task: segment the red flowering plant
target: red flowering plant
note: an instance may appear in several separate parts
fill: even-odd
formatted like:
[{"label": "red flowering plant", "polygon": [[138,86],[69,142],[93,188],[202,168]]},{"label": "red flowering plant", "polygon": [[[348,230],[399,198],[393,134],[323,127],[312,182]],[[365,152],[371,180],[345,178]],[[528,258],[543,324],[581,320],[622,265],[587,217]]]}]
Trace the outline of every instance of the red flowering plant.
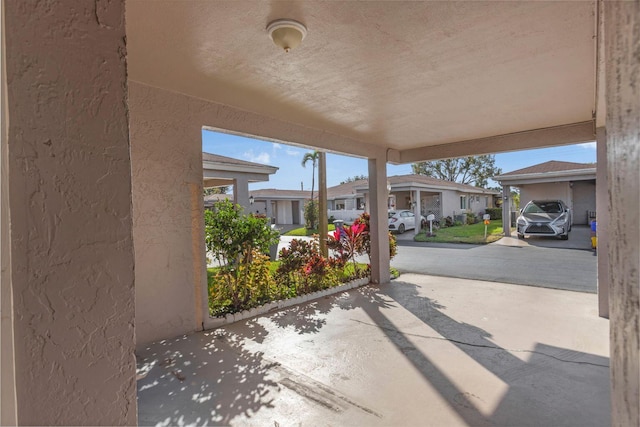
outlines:
[{"label": "red flowering plant", "polygon": [[366,232],[366,224],[357,221],[349,226],[343,226],[342,229],[336,229],[333,234],[329,236],[328,243],[328,247],[336,252],[339,255],[335,258],[344,265],[350,260],[352,261],[354,270],[354,276],[359,277],[358,265],[355,257],[365,253],[365,247],[364,245]]}]

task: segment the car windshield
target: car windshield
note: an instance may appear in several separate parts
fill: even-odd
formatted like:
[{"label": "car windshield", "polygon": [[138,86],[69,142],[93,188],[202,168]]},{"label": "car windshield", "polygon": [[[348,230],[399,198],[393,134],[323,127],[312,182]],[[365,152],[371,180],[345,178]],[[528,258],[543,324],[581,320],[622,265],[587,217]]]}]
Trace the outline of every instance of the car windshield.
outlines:
[{"label": "car windshield", "polygon": [[540,201],[532,201],[524,208],[524,213],[559,213],[563,212],[562,206],[559,202],[553,201],[546,202]]}]

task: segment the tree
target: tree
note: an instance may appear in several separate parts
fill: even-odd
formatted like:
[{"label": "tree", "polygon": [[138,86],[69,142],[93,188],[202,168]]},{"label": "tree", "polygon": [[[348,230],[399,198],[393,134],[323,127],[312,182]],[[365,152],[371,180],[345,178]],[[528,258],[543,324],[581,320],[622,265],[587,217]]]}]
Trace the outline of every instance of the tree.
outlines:
[{"label": "tree", "polygon": [[[315,170],[320,154],[317,150],[312,152],[308,152],[304,155],[301,163],[303,167],[306,167],[307,162],[311,161],[313,166],[312,175],[311,200],[311,204],[315,205],[314,197],[315,181]],[[306,218],[307,221],[312,229],[315,228],[315,218]],[[311,209],[312,213],[314,210],[313,205]]]},{"label": "tree", "polygon": [[229,186],[221,186],[223,187],[219,187],[203,188],[203,193],[206,197],[206,195],[219,194],[226,194],[229,188]]},{"label": "tree", "polygon": [[501,174],[501,169],[495,166],[495,155],[482,155],[450,159],[415,163],[412,166],[413,173],[423,175],[429,176],[443,180],[467,184],[472,184],[478,187],[486,187],[489,178]]},{"label": "tree", "polygon": [[344,184],[357,181],[360,180],[368,180],[368,176],[364,175],[355,175],[357,176],[350,177],[341,182],[340,183],[340,184]]}]

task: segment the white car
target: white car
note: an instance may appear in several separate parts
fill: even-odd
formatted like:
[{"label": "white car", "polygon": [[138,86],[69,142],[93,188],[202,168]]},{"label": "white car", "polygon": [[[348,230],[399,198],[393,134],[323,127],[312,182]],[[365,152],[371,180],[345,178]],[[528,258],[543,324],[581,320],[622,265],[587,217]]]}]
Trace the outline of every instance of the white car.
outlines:
[{"label": "white car", "polygon": [[[400,234],[404,233],[404,231],[411,229],[415,229],[415,216],[413,212],[409,210],[402,210],[398,211],[388,211],[388,226],[390,231],[396,231]],[[426,223],[426,219],[421,215],[421,223],[424,228]]]}]

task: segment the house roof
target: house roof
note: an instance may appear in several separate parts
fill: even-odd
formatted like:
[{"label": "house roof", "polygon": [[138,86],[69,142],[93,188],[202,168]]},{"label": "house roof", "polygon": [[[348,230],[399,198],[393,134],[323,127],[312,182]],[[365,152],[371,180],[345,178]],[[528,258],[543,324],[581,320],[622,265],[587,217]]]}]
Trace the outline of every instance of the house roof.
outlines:
[{"label": "house roof", "polygon": [[247,172],[267,174],[275,174],[279,168],[273,166],[256,163],[223,156],[205,152],[202,153],[203,165],[203,169],[206,171],[219,171],[242,172]]},{"label": "house roof", "polygon": [[549,161],[547,162],[535,165],[510,172],[492,178],[504,185],[520,185],[550,182],[567,181],[592,180],[596,179],[596,163],[578,163],[558,161]]},{"label": "house roof", "polygon": [[497,191],[460,183],[442,180],[424,175],[411,174],[407,175],[392,176],[388,179],[393,188],[394,185],[407,185],[415,187],[431,188],[436,189],[450,189],[468,193],[483,194],[500,194]]},{"label": "house roof", "polygon": [[255,198],[285,199],[310,199],[310,191],[302,190],[288,190],[276,189],[270,188],[272,189],[262,189],[250,191],[250,194]]},{"label": "house roof", "polygon": [[[421,175],[400,175],[388,177],[388,180],[392,187],[392,191],[402,191],[408,189],[420,189],[424,191],[430,191],[453,190],[466,193],[477,194],[484,194],[488,195],[499,194],[499,192],[464,184],[455,183]],[[360,195],[368,191],[368,179],[362,179],[327,188],[327,199],[332,200],[344,198],[351,198],[355,196]],[[310,199],[310,191],[269,189],[252,190],[250,193],[256,199],[264,198],[275,199]],[[317,192],[314,195],[316,198]]]},{"label": "house roof", "polygon": [[579,163],[559,161],[550,161],[542,163],[510,172],[505,173],[495,177],[495,179],[516,175],[532,174],[536,174],[552,172],[556,172],[573,171],[589,169],[596,169],[596,163]]},{"label": "house roof", "polygon": [[335,199],[343,197],[349,197],[353,195],[358,193],[357,188],[364,187],[362,186],[368,187],[368,179],[361,179],[355,181],[349,182],[328,188],[327,191],[327,197],[330,199]]}]

